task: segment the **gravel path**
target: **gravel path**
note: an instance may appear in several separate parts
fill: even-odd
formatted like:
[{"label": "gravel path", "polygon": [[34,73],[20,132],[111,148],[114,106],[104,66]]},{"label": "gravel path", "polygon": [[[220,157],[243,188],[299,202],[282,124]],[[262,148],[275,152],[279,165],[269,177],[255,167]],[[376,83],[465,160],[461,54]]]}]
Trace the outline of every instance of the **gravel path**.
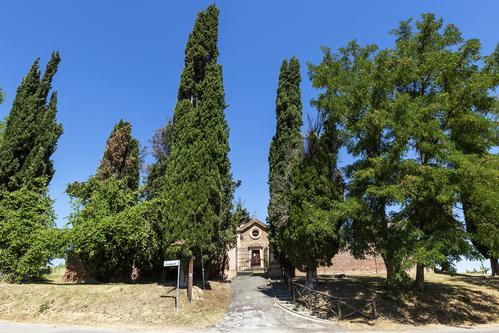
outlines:
[{"label": "gravel path", "polygon": [[284,310],[278,305],[274,303],[272,290],[267,280],[261,277],[243,276],[233,279],[234,296],[228,311],[224,316],[224,320],[215,326],[210,332],[316,332],[331,332],[338,331],[337,326],[308,320],[294,315]]}]

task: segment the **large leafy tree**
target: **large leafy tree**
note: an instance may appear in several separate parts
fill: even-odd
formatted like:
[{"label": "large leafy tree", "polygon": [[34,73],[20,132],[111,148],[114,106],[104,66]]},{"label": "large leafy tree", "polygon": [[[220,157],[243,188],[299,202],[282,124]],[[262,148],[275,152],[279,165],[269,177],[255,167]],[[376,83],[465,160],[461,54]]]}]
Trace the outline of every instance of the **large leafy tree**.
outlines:
[{"label": "large leafy tree", "polygon": [[[276,132],[271,142],[269,154],[269,185],[270,199],[268,207],[268,220],[270,227],[270,237],[274,252],[284,266],[290,266],[283,243],[284,242],[283,233],[289,220],[290,196],[292,185],[291,179],[294,168],[299,164],[303,146],[303,141],[301,133],[302,119],[302,108],[300,84],[301,83],[300,64],[294,56],[289,61],[283,60],[280,70],[276,102]],[[288,267],[287,268],[292,275],[293,269]]]},{"label": "large leafy tree", "polygon": [[75,182],[68,185],[67,191],[73,199],[75,210],[70,218],[72,254],[76,255],[93,278],[102,281],[108,281],[119,272],[123,272],[123,278],[127,278],[131,272],[132,267],[141,268],[149,268],[157,249],[157,239],[149,220],[153,210],[149,203],[139,203],[138,196],[138,187],[140,167],[139,148],[139,141],[132,136],[130,123],[120,120],[113,129],[107,141],[104,153],[96,174],[85,182]]},{"label": "large leafy tree", "polygon": [[290,206],[288,223],[283,231],[283,247],[293,266],[307,270],[307,283],[312,287],[317,277],[317,268],[319,264],[329,265],[333,256],[337,254],[342,244],[341,227],[344,219],[342,206],[344,187],[342,176],[337,166],[337,156],[341,143],[337,126],[337,119],[334,113],[330,113],[326,122],[324,133],[321,133],[321,124],[308,132],[302,159],[299,165],[295,167],[292,177],[293,188],[290,197]]},{"label": "large leafy tree", "polygon": [[224,115],[225,105],[221,65],[217,63],[218,53],[218,20],[219,10],[212,4],[205,10],[199,13],[187,43],[185,51],[185,62],[181,77],[173,121],[173,137],[171,151],[165,171],[165,185],[161,195],[164,223],[163,241],[165,253],[171,255],[198,256],[202,250],[218,271],[224,266],[222,262],[227,248],[235,239],[234,226],[231,216],[233,192],[236,185],[233,181],[230,169],[228,137],[229,131]]},{"label": "large leafy tree", "polygon": [[490,92],[496,85],[485,68],[480,66],[479,43],[475,40],[464,40],[454,25],[445,26],[431,14],[426,14],[413,26],[410,21],[402,22],[394,32],[397,40],[393,48],[382,50],[373,45],[362,48],[353,42],[333,55],[327,49],[321,65],[310,67],[315,76],[315,85],[326,89],[321,96],[333,110],[339,111],[348,141],[348,148],[357,160],[347,168],[350,180],[349,191],[352,213],[348,229],[353,253],[358,256],[374,251],[381,254],[387,267],[389,283],[404,278],[403,269],[417,263],[417,287],[423,289],[424,268],[444,262],[448,257],[471,253],[463,226],[452,209],[458,199],[458,183],[455,176],[456,157],[464,151],[459,146],[459,140],[476,147],[481,145],[477,135],[466,133],[466,129],[480,127],[484,134],[497,129],[491,120]]},{"label": "large leafy tree", "polygon": [[59,54],[55,52],[47,65],[45,73],[41,76],[38,58],[34,63],[30,70],[19,86],[12,108],[5,125],[5,132],[1,134],[4,140],[0,142],[0,155],[2,159],[0,166],[0,275],[14,281],[18,282],[40,277],[52,257],[59,255],[63,246],[64,236],[60,230],[55,229],[55,216],[52,209],[52,203],[47,193],[47,187],[54,173],[53,165],[50,158],[56,147],[57,141],[62,132],[62,126],[56,122],[57,98],[54,91],[48,101],[52,80],[60,60]]},{"label": "large leafy tree", "polygon": [[60,59],[59,53],[54,52],[46,67],[45,74],[41,76],[38,58],[34,63],[28,73],[19,86],[6,125],[0,157],[0,190],[14,191],[26,186],[31,187],[46,186],[37,180],[43,177],[48,185],[54,173],[53,164],[50,158],[56,148],[58,138],[62,133],[62,126],[56,122],[57,104],[57,93],[53,92],[48,100],[52,80],[57,70]]},{"label": "large leafy tree", "polygon": [[393,59],[398,65],[396,77],[397,83],[397,90],[401,97],[406,99],[406,112],[412,120],[409,129],[410,141],[407,148],[417,156],[406,158],[401,186],[405,191],[405,201],[402,207],[402,213],[419,233],[413,253],[414,260],[417,264],[416,284],[419,289],[423,289],[425,266],[433,266],[451,251],[458,252],[466,249],[466,241],[462,224],[457,220],[452,208],[456,201],[456,187],[452,180],[452,169],[453,156],[461,151],[457,145],[467,142],[478,149],[484,145],[490,145],[490,141],[486,139],[481,142],[475,139],[474,135],[469,133],[467,124],[482,123],[481,129],[485,130],[483,136],[497,129],[497,123],[491,123],[487,121],[492,100],[490,92],[497,84],[497,79],[491,81],[489,73],[480,66],[480,42],[474,39],[467,40],[463,39],[457,27],[451,24],[444,25],[442,19],[436,19],[433,14],[424,14],[414,27],[407,21],[402,23],[396,31],[397,41]]},{"label": "large leafy tree", "polygon": [[401,190],[396,186],[400,173],[400,163],[408,140],[405,131],[408,121],[398,104],[389,100],[395,85],[389,65],[389,51],[378,52],[376,46],[370,45],[362,48],[356,42],[352,42],[335,54],[325,47],[323,61],[317,66],[309,65],[313,86],[325,90],[319,96],[316,103],[321,106],[326,114],[335,113],[343,129],[348,151],[356,160],[346,168],[348,180],[348,199],[344,209],[350,215],[346,227],[349,246],[353,255],[358,258],[374,253],[380,254],[384,260],[387,271],[387,281],[390,285],[406,278],[401,263],[406,256],[406,243],[410,234],[403,223],[395,223],[389,209],[402,199]]}]

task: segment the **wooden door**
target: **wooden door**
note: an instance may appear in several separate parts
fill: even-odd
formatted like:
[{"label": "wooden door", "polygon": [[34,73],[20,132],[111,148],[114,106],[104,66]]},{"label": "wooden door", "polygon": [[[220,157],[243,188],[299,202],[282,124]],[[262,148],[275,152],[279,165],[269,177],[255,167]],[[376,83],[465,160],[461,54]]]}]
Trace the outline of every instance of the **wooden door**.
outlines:
[{"label": "wooden door", "polygon": [[252,261],[252,267],[259,267],[260,265],[260,252],[257,248],[256,250],[252,250],[252,258],[251,263]]}]

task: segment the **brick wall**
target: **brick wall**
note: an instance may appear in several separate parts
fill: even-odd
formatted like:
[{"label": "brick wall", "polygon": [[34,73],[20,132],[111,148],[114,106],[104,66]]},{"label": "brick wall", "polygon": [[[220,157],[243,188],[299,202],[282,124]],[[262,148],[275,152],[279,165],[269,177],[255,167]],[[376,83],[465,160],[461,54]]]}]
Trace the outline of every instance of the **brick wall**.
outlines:
[{"label": "brick wall", "polygon": [[335,256],[332,261],[332,266],[320,266],[318,269],[318,274],[351,274],[362,273],[366,274],[386,273],[386,269],[383,261],[381,257],[377,256],[371,256],[364,258],[366,259],[358,260],[354,259],[348,252],[341,252]]}]

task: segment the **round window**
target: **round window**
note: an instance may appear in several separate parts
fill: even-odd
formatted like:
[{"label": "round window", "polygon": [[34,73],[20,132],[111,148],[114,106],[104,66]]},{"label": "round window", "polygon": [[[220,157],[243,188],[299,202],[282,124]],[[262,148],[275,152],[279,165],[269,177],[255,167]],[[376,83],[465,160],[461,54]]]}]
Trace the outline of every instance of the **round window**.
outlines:
[{"label": "round window", "polygon": [[251,233],[252,238],[256,239],[260,237],[260,230],[256,228],[252,230]]}]

